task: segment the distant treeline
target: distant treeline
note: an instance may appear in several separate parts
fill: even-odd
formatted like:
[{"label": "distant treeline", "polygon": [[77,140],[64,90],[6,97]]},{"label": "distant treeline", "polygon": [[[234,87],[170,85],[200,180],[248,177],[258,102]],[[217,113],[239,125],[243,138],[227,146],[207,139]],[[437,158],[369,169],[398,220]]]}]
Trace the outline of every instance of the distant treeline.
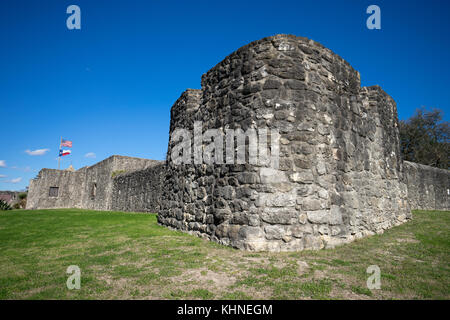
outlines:
[{"label": "distant treeline", "polygon": [[402,155],[404,160],[440,168],[445,169],[449,169],[450,146],[449,136],[450,138],[450,127],[448,121],[443,121],[443,112],[439,109],[428,109],[424,107],[416,110],[415,114],[410,118],[399,122]]}]

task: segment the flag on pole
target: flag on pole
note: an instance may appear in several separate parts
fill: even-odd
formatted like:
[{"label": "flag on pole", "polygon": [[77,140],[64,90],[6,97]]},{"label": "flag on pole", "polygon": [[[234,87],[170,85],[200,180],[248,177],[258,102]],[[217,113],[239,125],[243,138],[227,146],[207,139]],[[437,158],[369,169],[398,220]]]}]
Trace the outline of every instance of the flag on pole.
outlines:
[{"label": "flag on pole", "polygon": [[62,138],[61,147],[67,147],[72,148],[72,141],[67,140],[63,139]]},{"label": "flag on pole", "polygon": [[60,150],[59,156],[62,157],[60,156],[65,156],[71,154],[71,150],[64,150],[60,149]]}]

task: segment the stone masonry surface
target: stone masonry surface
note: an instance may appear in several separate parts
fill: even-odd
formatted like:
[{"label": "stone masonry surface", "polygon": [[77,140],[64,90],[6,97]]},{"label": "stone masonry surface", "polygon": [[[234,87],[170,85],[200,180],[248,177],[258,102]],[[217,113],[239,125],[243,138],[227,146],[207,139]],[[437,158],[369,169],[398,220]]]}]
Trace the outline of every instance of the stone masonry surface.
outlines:
[{"label": "stone masonry surface", "polygon": [[[120,156],[112,156],[90,167],[84,167],[74,172],[66,170],[42,169],[39,173],[37,178],[30,181],[27,203],[27,209],[52,208],[81,208],[99,210],[114,210],[112,203],[116,206],[123,206],[126,200],[126,194],[120,195],[120,191],[114,192],[114,181],[123,175],[141,169],[146,169],[151,170],[151,168],[160,164],[160,161]],[[57,196],[50,195],[50,188],[58,187]],[[112,198],[112,194],[117,194],[121,200]],[[159,180],[155,180],[154,183],[159,183]]]},{"label": "stone masonry surface", "polygon": [[450,171],[448,170],[436,168],[420,164],[404,161],[404,171],[406,176],[408,192],[408,201],[412,209],[433,210],[450,210]]},{"label": "stone masonry surface", "polygon": [[[106,210],[157,212],[160,224],[197,235],[223,244],[246,250],[291,251],[332,247],[369,235],[380,233],[411,218],[410,208],[449,209],[449,170],[441,170],[402,161],[400,154],[397,111],[395,101],[378,86],[360,87],[360,74],[341,58],[318,43],[308,39],[289,35],[278,35],[252,42],[228,56],[202,77],[202,89],[185,91],[172,107],[167,157],[165,162],[116,156],[111,157],[95,165],[72,172],[48,169],[41,170],[38,177],[29,183],[28,208],[73,207]],[[174,130],[182,128],[194,132],[194,121],[201,121],[203,133],[208,129],[277,129],[279,134],[279,168],[255,164],[175,164],[171,156],[177,142],[173,137]],[[49,197],[49,187],[58,187],[58,197]]]},{"label": "stone masonry surface", "polygon": [[278,169],[253,165],[174,165],[171,161],[172,135],[169,142],[165,183],[158,220],[161,224],[188,231],[224,244],[243,249],[279,251],[310,249],[329,247],[368,235],[378,233],[411,218],[399,149],[398,121],[395,103],[379,86],[360,88],[360,74],[341,58],[319,44],[307,39],[293,36],[279,35],[250,43],[230,55],[202,77],[202,90],[187,90],[172,108],[170,134],[177,128],[193,129],[193,122],[201,119],[204,128],[224,129],[275,128],[280,132],[280,165]]}]

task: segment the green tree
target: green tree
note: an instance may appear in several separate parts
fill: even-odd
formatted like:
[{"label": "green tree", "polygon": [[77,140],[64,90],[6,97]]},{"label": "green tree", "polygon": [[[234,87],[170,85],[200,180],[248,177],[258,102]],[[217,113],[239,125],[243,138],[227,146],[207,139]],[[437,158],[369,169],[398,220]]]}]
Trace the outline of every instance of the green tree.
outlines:
[{"label": "green tree", "polygon": [[20,200],[18,204],[19,204],[19,208],[25,209],[26,208],[27,196],[27,192],[23,192],[18,195],[18,197]]},{"label": "green tree", "polygon": [[423,164],[445,169],[449,169],[450,141],[450,127],[448,121],[443,121],[443,112],[439,109],[427,109],[423,107],[416,110],[415,114],[407,120],[401,120],[399,124],[402,156],[404,160]]}]

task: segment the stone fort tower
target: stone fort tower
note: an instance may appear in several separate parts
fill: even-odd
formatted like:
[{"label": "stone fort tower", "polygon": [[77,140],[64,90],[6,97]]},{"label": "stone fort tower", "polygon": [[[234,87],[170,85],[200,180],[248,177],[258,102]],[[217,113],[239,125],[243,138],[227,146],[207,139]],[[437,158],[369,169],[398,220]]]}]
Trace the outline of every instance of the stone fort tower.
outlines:
[{"label": "stone fort tower", "polygon": [[[157,212],[160,224],[184,231],[241,249],[252,250],[286,251],[330,247],[382,231],[411,219],[410,209],[450,210],[450,171],[402,161],[400,155],[397,111],[395,101],[378,86],[360,87],[360,74],[341,58],[318,43],[304,38],[287,35],[277,35],[250,43],[230,55],[203,76],[200,90],[186,90],[172,107],[168,150],[166,162],[118,156],[113,156],[91,166],[74,171],[42,169],[37,178],[30,181],[27,208],[81,208],[103,210]],[[209,164],[205,161],[180,165],[173,156],[181,143],[195,153],[204,152],[210,143],[205,140],[198,145],[189,136],[195,135],[198,121],[204,138],[208,129],[217,129],[221,132],[241,130],[247,132],[266,128],[270,135],[267,142],[276,136],[276,144],[266,144],[271,156],[277,153],[278,165],[265,165],[247,160],[244,164]],[[176,133],[179,128],[188,133],[181,138]],[[244,151],[249,154],[252,147],[248,141]]]},{"label": "stone fort tower", "polygon": [[[296,250],[327,247],[379,232],[404,222],[411,217],[400,155],[397,110],[394,100],[378,86],[360,87],[360,74],[340,57],[316,42],[305,38],[287,35],[277,35],[247,44],[227,57],[203,76],[201,90],[186,90],[172,108],[166,174],[158,220],[161,224],[192,232],[227,245],[250,250]],[[177,165],[170,157],[175,143],[172,132],[179,127],[194,131],[194,121],[202,121],[203,131],[214,128],[222,130],[229,129],[270,128],[279,130],[279,165],[277,169],[265,166],[251,165],[203,164]]]}]

